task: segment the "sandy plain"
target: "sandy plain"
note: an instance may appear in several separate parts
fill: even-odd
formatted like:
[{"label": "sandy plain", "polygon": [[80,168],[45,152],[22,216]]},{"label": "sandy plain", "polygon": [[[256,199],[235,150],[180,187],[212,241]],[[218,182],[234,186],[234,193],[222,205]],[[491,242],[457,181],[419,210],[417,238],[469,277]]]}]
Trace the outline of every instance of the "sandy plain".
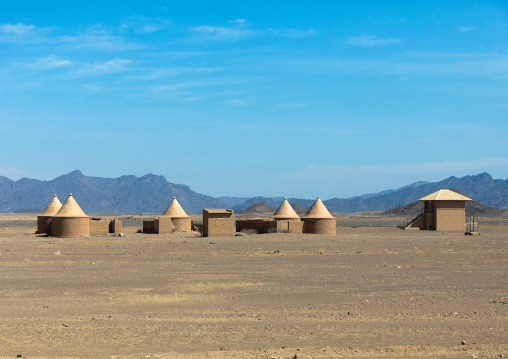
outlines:
[{"label": "sandy plain", "polygon": [[481,235],[425,231],[405,231],[392,227],[339,227],[335,236],[279,234],[244,235],[235,237],[201,238],[194,234],[151,235],[136,233],[138,226],[124,227],[124,237],[56,238],[34,235],[33,216],[0,215],[0,358],[14,358],[19,354],[26,358],[400,358],[491,358],[508,357],[508,227],[503,221],[481,226]]}]

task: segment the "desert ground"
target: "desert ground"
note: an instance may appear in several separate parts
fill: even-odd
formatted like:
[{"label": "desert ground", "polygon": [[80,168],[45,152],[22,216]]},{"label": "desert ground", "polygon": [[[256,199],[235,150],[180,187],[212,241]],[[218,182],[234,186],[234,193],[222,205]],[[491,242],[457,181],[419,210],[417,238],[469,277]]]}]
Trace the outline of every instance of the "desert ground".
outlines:
[{"label": "desert ground", "polygon": [[0,214],[0,358],[14,358],[19,354],[26,358],[409,358],[508,358],[508,220],[484,221],[479,235],[467,236],[462,233],[404,230],[389,225],[396,219],[377,219],[375,214],[340,219],[336,235],[258,234],[203,239],[195,233],[176,233],[159,235],[138,233],[140,218],[124,217],[124,237],[57,238],[35,235],[35,216]]}]

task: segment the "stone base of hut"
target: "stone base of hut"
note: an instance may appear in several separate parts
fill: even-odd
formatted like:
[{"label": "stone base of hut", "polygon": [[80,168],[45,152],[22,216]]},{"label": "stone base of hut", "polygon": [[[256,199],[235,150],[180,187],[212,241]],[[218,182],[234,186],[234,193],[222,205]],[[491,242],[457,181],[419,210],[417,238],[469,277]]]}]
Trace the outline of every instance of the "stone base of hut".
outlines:
[{"label": "stone base of hut", "polygon": [[303,233],[312,234],[336,234],[336,218],[319,219],[307,218],[303,218]]},{"label": "stone base of hut", "polygon": [[37,234],[46,234],[51,235],[52,216],[38,216],[37,219]]},{"label": "stone base of hut", "polygon": [[51,228],[52,236],[59,237],[73,237],[90,236],[90,221],[89,217],[53,217],[52,222]]},{"label": "stone base of hut", "polygon": [[90,218],[90,236],[98,236],[111,234],[118,235],[122,232],[122,222],[115,219],[111,220],[106,218]]}]

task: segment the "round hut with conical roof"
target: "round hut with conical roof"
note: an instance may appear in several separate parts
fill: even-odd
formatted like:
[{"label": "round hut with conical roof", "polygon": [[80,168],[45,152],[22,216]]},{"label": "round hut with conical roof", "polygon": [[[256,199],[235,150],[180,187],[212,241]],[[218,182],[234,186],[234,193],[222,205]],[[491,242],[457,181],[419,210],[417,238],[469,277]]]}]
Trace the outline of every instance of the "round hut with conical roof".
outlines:
[{"label": "round hut with conical roof", "polygon": [[37,233],[40,234],[46,233],[46,234],[50,235],[51,233],[52,217],[61,209],[62,205],[58,198],[56,193],[53,198],[43,212],[37,218]]},{"label": "round hut with conical roof", "polygon": [[318,196],[316,200],[309,210],[306,215],[301,218],[304,223],[303,228],[303,233],[322,234],[336,234],[336,218],[332,216]]},{"label": "round hut with conical roof", "polygon": [[191,223],[192,221],[190,217],[186,213],[181,206],[175,196],[172,201],[166,210],[161,217],[170,217],[173,224],[175,228],[175,231],[180,232],[190,232],[192,227]]},{"label": "round hut with conical roof", "polygon": [[52,236],[61,237],[71,237],[90,236],[90,218],[84,213],[71,194],[70,194],[68,198],[57,213],[52,218]]},{"label": "round hut with conical roof", "polygon": [[284,200],[275,212],[272,218],[276,220],[289,220],[300,221],[301,219],[292,207],[287,200],[287,198],[284,199]]}]

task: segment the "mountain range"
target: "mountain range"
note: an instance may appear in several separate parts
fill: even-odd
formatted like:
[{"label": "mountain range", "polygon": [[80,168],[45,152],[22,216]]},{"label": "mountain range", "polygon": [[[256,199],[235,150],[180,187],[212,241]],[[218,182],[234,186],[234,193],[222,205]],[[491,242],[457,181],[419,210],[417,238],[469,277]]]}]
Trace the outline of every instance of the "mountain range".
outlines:
[{"label": "mountain range", "polygon": [[[85,213],[148,213],[161,214],[175,196],[187,213],[200,213],[203,208],[231,208],[238,211],[245,210],[254,205],[263,202],[269,207],[278,208],[284,197],[220,197],[216,198],[194,192],[186,185],[170,183],[164,176],[150,174],[140,177],[129,175],[115,178],[89,177],[77,170],[49,181],[24,178],[16,181],[0,176],[0,212],[42,211],[56,193],[63,203],[71,192]],[[485,205],[502,209],[508,209],[508,180],[494,179],[487,173],[458,178],[453,176],[438,182],[417,182],[400,188],[348,198],[335,198],[322,201],[330,211],[345,213],[368,211],[379,211],[407,205],[426,195],[441,189],[456,188],[467,196]],[[307,208],[311,206],[315,199],[288,198],[288,202]]]}]

